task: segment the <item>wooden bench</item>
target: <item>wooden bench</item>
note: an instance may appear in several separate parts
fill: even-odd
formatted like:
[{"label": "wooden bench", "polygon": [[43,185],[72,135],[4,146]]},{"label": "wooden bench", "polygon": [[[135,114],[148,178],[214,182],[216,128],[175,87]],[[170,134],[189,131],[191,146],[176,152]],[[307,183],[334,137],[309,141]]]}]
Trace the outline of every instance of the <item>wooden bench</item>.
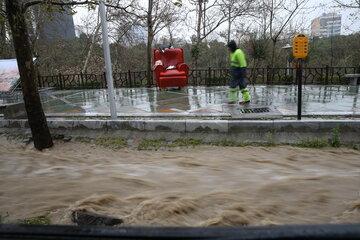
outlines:
[{"label": "wooden bench", "polygon": [[347,78],[351,78],[350,79],[349,85],[355,86],[360,82],[358,81],[360,78],[360,74],[345,74],[346,79]]}]

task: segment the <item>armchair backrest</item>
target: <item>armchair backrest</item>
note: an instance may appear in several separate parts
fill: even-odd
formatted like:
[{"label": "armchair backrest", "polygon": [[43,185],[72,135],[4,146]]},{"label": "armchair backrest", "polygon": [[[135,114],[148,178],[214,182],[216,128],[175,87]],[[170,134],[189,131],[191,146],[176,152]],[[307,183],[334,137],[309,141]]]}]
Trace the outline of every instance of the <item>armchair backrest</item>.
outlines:
[{"label": "armchair backrest", "polygon": [[183,50],[182,48],[175,48],[173,49],[165,49],[163,53],[159,50],[158,49],[154,50],[154,62],[161,60],[163,64],[164,67],[166,68],[170,66],[175,66],[179,63],[184,63]]}]

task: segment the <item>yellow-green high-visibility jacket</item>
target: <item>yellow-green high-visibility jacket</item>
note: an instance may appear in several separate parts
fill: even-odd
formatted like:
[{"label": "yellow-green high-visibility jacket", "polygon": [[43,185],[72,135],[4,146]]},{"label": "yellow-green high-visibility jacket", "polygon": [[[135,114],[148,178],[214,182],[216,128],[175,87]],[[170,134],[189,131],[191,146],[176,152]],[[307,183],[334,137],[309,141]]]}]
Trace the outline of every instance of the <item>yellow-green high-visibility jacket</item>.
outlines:
[{"label": "yellow-green high-visibility jacket", "polygon": [[246,61],[244,52],[240,49],[236,49],[234,52],[230,53],[230,56],[231,66],[238,67],[247,67],[247,63]]}]

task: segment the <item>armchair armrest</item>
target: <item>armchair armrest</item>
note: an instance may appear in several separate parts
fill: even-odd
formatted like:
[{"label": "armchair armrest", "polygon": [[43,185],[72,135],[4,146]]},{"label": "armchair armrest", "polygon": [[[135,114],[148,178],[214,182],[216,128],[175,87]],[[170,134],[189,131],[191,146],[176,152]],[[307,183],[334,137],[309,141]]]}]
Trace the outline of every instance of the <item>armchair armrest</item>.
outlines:
[{"label": "armchair armrest", "polygon": [[162,65],[154,65],[153,68],[154,71],[157,72],[164,72],[165,70],[164,66]]},{"label": "armchair armrest", "polygon": [[160,77],[160,73],[165,71],[165,69],[163,65],[154,65],[153,68],[155,75],[156,80],[158,80]]},{"label": "armchair armrest", "polygon": [[190,67],[186,64],[184,63],[180,63],[176,65],[177,69],[180,69],[178,70],[183,71],[187,74],[188,74],[189,68]]}]

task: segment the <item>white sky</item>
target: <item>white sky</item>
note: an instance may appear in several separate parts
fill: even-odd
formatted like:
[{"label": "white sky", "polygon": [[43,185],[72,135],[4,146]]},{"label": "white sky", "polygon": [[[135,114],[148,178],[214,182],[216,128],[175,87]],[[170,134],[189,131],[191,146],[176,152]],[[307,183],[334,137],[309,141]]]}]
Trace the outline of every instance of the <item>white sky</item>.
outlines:
[{"label": "white sky", "polygon": [[[300,14],[296,17],[299,19],[304,19],[304,23],[303,27],[310,32],[310,28],[311,20],[319,16],[323,13],[335,12],[342,15],[342,30],[341,28],[342,35],[347,35],[356,32],[360,31],[360,18],[356,19],[355,17],[357,13],[359,14],[360,10],[354,9],[342,9],[334,7],[336,5],[330,0],[309,0],[309,3],[307,5],[308,9],[305,14]],[[87,8],[82,7],[78,7],[75,9],[78,13],[74,15],[74,19],[75,25],[79,26],[83,25],[83,19],[88,16],[88,12]],[[195,33],[188,29],[184,30],[183,26],[181,33],[181,37],[188,39]],[[90,18],[96,18],[97,11],[95,11]],[[344,0],[345,4],[351,2],[351,0]],[[223,29],[227,28],[224,24]],[[184,2],[187,0],[183,0]]]}]

